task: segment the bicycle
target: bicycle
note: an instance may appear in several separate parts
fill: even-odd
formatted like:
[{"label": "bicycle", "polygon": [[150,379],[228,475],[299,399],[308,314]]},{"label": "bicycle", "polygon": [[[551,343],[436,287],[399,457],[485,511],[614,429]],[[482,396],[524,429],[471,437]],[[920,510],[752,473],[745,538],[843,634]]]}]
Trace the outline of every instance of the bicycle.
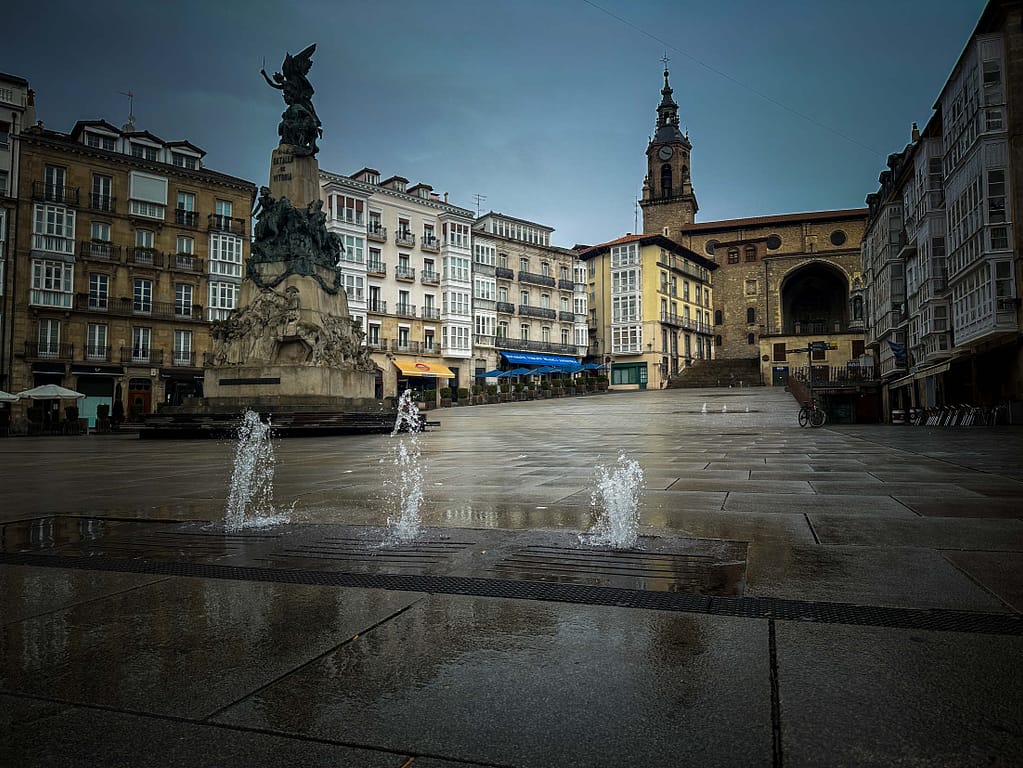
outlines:
[{"label": "bicycle", "polygon": [[808,424],[812,427],[819,427],[826,423],[827,417],[825,411],[818,406],[816,399],[805,402],[799,411],[798,418],[799,427],[804,427]]}]

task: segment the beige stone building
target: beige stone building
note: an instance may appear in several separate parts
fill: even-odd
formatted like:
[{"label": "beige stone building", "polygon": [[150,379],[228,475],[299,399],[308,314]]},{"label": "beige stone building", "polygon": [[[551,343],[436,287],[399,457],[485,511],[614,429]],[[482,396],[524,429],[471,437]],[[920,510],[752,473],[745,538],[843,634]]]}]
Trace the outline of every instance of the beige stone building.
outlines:
[{"label": "beige stone building", "polygon": [[204,168],[204,151],[187,141],[167,141],[129,125],[121,130],[103,121],[78,122],[68,134],[36,127],[20,134],[17,242],[10,252],[8,309],[12,332],[8,379],[12,392],[49,382],[76,389],[87,396],[79,405],[82,416],[94,421],[100,404],[117,411],[120,400],[127,418],[153,412],[159,403],[174,403],[202,393],[203,354],[209,349],[209,321],[222,318],[235,306],[250,239],[250,213],[256,190],[253,183]]}]

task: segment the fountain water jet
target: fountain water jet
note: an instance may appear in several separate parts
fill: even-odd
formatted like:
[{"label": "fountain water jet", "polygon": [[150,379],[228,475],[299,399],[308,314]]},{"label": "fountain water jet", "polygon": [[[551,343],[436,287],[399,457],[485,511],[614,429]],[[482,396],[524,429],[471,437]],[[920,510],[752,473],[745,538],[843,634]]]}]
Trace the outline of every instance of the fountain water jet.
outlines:
[{"label": "fountain water jet", "polygon": [[409,544],[417,539],[421,529],[421,509],[423,501],[423,474],[418,436],[422,426],[414,395],[409,389],[400,396],[392,437],[399,436],[399,441],[393,452],[395,499],[398,510],[398,519],[387,518],[387,526],[390,530],[390,540],[394,543]]},{"label": "fountain water jet", "polygon": [[708,407],[706,402],[704,402],[701,411],[702,414],[706,414],[708,411]]},{"label": "fountain water jet", "polygon": [[579,537],[581,542],[596,546],[608,546],[614,549],[626,549],[635,546],[638,536],[639,512],[639,494],[644,478],[642,469],[637,461],[629,458],[621,451],[615,464],[596,467],[596,485],[591,497],[591,507],[599,510],[590,532]]},{"label": "fountain water jet", "polygon": [[242,422],[238,429],[238,442],[225,514],[225,531],[236,531],[248,528],[260,528],[288,522],[291,511],[277,511],[273,505],[273,483],[275,468],[275,458],[271,436],[271,424],[263,423],[256,412],[250,409],[243,414]]}]

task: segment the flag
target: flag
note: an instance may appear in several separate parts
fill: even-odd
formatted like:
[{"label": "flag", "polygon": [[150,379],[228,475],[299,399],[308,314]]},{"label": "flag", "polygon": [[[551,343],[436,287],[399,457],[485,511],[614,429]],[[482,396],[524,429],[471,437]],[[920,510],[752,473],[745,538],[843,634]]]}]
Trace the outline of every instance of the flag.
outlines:
[{"label": "flag", "polygon": [[908,357],[906,345],[896,343],[888,340],[888,344],[897,362],[904,364],[908,362]]}]

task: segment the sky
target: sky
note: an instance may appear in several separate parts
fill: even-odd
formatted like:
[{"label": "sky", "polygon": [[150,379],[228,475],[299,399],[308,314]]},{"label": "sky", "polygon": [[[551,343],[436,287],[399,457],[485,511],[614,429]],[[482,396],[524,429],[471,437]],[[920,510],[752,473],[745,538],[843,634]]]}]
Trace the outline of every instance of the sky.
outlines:
[{"label": "sky", "polygon": [[318,158],[321,170],[348,175],[366,166],[428,185],[471,211],[495,211],[552,227],[555,245],[596,244],[641,230],[637,204],[646,170],[645,149],[655,126],[665,54],[680,118],[692,142],[691,174],[700,207],[697,222],[863,206],[890,154],[907,145],[914,120],[922,127],[985,6],[983,0],[622,0],[363,0],[123,2],[48,1],[15,3],[3,14],[12,31],[0,51],[0,71],[25,77],[36,92],[37,116],[50,129],[68,132],[77,120],[102,119],[123,126],[133,92],[135,125],[166,140],[188,140],[206,150],[205,167],[265,185],[283,99],[263,81],[258,70],[279,71],[284,55],[317,43],[310,77],[324,133]]}]

